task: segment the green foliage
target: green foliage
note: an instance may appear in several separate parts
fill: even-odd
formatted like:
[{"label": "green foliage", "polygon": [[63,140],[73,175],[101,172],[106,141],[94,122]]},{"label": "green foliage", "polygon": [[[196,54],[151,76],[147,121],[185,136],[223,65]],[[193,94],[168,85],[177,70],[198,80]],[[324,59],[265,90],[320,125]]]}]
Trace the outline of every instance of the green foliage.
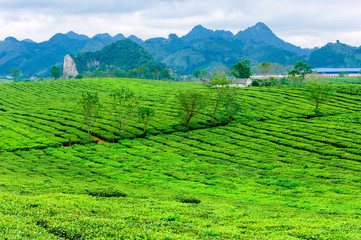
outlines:
[{"label": "green foliage", "polygon": [[303,81],[306,75],[312,73],[312,67],[309,65],[301,61],[298,61],[294,67],[289,73],[289,75],[295,78],[299,78],[301,82],[302,81]]},{"label": "green foliage", "polygon": [[110,94],[110,96],[112,99],[113,113],[115,120],[118,124],[119,128],[121,131],[121,135],[124,135],[125,131],[125,128],[130,120],[134,117],[136,112],[136,108],[138,104],[137,98],[132,90],[126,87],[120,87],[122,88],[117,88],[112,90]]},{"label": "green foliage", "polygon": [[272,64],[270,62],[268,63],[258,63],[257,66],[257,72],[261,75],[267,75],[271,73]]},{"label": "green foliage", "polygon": [[199,74],[202,85],[206,85],[207,81],[208,74],[209,74],[207,70],[205,69],[202,70],[201,69]]},{"label": "green foliage", "polygon": [[226,91],[224,93],[224,99],[223,104],[225,109],[226,117],[227,115],[228,124],[230,124],[234,119],[235,121],[235,117],[240,110],[240,107],[238,95],[239,93],[237,88],[233,87],[225,87]]},{"label": "green foliage", "polygon": [[91,196],[102,197],[108,198],[113,197],[127,197],[127,194],[121,191],[112,189],[105,189],[101,188],[99,189],[92,189],[87,191],[87,194]]},{"label": "green foliage", "polygon": [[74,60],[80,73],[89,72],[93,72],[97,70],[107,72],[109,77],[125,77],[125,72],[132,71],[128,74],[133,77],[145,78],[147,76],[151,76],[150,69],[155,69],[161,72],[167,67],[163,64],[155,61],[153,57],[138,44],[128,39],[124,39],[113,43],[96,52],[88,52],[80,53],[73,57]]},{"label": "green foliage", "polygon": [[84,77],[84,75],[83,74],[79,74],[75,76],[75,79],[83,79]]},{"label": "green foliage", "polygon": [[153,79],[159,80],[157,79],[159,79],[160,71],[157,69],[151,69],[151,73],[153,77]]},{"label": "green foliage", "polygon": [[201,72],[202,71],[198,69],[194,71],[193,74],[196,78],[200,78]]},{"label": "green foliage", "polygon": [[14,67],[10,69],[9,68],[8,73],[9,75],[14,78],[14,81],[19,81],[19,80],[22,76],[22,71],[17,68]]},{"label": "green foliage", "polygon": [[348,72],[340,72],[339,75],[339,77],[347,77],[348,76]]},{"label": "green foliage", "polygon": [[161,72],[161,78],[164,80],[170,79],[171,78],[170,71],[169,69],[163,69]]},{"label": "green foliage", "polygon": [[255,87],[257,87],[261,85],[260,80],[256,79],[253,79],[251,85]]},{"label": "green foliage", "polygon": [[315,107],[314,111],[317,118],[320,114],[320,108],[319,110],[320,105],[325,103],[325,102],[329,101],[332,96],[332,90],[333,92],[331,85],[327,84],[323,82],[319,79],[313,79],[309,85],[308,86],[307,98],[311,101],[312,101]]},{"label": "green foliage", "polygon": [[190,196],[181,196],[179,197],[178,198],[179,202],[183,203],[196,204],[200,204],[201,202],[202,201],[194,197]]},{"label": "green foliage", "polygon": [[86,92],[85,94],[84,92],[78,102],[80,108],[80,112],[82,115],[85,123],[87,127],[88,137],[88,142],[92,141],[91,140],[91,128],[95,119],[99,116],[99,112],[102,106],[101,106],[98,95],[97,93],[93,94]]},{"label": "green foliage", "polygon": [[49,70],[52,76],[55,80],[59,79],[61,75],[61,68],[58,66],[52,66]]},{"label": "green foliage", "polygon": [[[338,79],[331,79],[332,83],[353,82],[353,85],[333,85],[332,99],[323,103],[322,109],[330,114],[309,119],[309,110],[314,104],[305,97],[309,86],[292,87],[236,88],[238,103],[242,104],[242,114],[229,125],[208,127],[209,114],[213,106],[204,106],[204,111],[195,117],[197,123],[191,132],[179,132],[173,127],[178,121],[174,107],[174,95],[179,91],[195,90],[199,92],[207,91],[196,83],[159,82],[129,79],[104,79],[101,88],[96,87],[97,79],[0,84],[1,93],[0,106],[0,239],[92,239],[96,238],[113,239],[188,239],[211,238],[234,239],[361,239],[361,221],[359,217],[361,198],[360,110],[361,88],[357,83],[358,79]],[[139,101],[143,107],[151,107],[158,112],[151,122],[150,134],[143,139],[142,128],[138,121],[129,121],[127,137],[118,143],[90,144],[80,140],[86,135],[86,128],[82,122],[82,115],[76,110],[76,97],[86,90],[92,93],[97,91],[103,104],[109,107],[113,100],[108,93],[109,89],[127,87],[143,96]],[[114,126],[114,122],[107,112],[94,121],[94,134],[108,140],[120,133]],[[66,147],[69,143],[68,138],[77,143],[70,148]]]},{"label": "green foliage", "polygon": [[210,87],[211,85],[210,92],[210,99],[212,100],[213,110],[211,116],[211,122],[214,122],[216,114],[217,111],[219,106],[223,101],[228,90],[227,88],[230,86],[227,86],[233,82],[231,80],[227,80],[227,78],[226,74],[214,74],[210,81]]},{"label": "green foliage", "polygon": [[251,74],[250,61],[246,59],[241,62],[239,62],[236,64],[231,66],[231,71],[232,69],[231,75],[235,77],[235,78],[239,78],[243,79],[248,78],[250,77],[252,73]]},{"label": "green foliage", "polygon": [[190,122],[193,117],[199,114],[202,109],[204,105],[204,98],[203,94],[197,91],[193,90],[186,90],[188,91],[180,92],[176,95],[177,105],[178,112],[180,116],[185,127],[188,128]]},{"label": "green foliage", "polygon": [[270,77],[270,78],[263,80],[261,86],[277,86],[281,85],[281,84],[280,80],[273,77]]},{"label": "green foliage", "polygon": [[138,112],[140,122],[144,125],[143,131],[145,135],[147,132],[147,127],[153,116],[154,118],[155,114],[155,110],[153,108],[147,107],[139,107]]}]

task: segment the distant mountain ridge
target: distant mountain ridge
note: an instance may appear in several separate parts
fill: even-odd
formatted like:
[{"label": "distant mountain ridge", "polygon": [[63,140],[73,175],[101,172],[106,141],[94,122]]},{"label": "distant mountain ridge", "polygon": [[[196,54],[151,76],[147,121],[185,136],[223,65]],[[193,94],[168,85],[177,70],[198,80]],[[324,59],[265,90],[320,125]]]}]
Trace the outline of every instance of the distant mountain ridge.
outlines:
[{"label": "distant mountain ridge", "polygon": [[[252,64],[263,62],[273,62],[285,65],[293,65],[300,60],[306,61],[314,67],[361,67],[361,49],[339,43],[329,44],[319,49],[306,49],[290,44],[279,38],[262,22],[235,34],[229,31],[221,30],[210,30],[200,25],[196,26],[186,35],[179,37],[175,34],[170,34],[168,38],[152,38],[145,41],[133,35],[127,38],[144,47],[158,61],[165,63],[177,73],[182,74],[190,74],[197,69],[209,69],[222,66],[229,66],[244,59],[249,59]],[[106,33],[100,34],[90,37],[70,31],[65,34],[58,33],[47,41],[37,43],[29,39],[19,41],[11,36],[0,42],[0,75],[6,75],[8,70],[13,67],[19,68],[27,76],[47,74],[49,68],[54,65],[61,65],[65,55],[70,54],[76,55],[81,52],[95,52],[110,44],[126,38],[122,33],[113,37]]]},{"label": "distant mountain ridge", "polygon": [[231,31],[217,30],[215,31],[207,29],[200,25],[194,27],[189,33],[182,37],[172,34],[167,38],[151,38],[140,44],[153,55],[156,59],[165,63],[176,72],[190,74],[196,69],[209,68],[233,65],[239,61],[248,58],[252,63],[263,62],[275,62],[284,65],[291,65],[295,64],[297,60],[300,60],[310,55],[315,49],[303,49],[286,42],[279,38],[263,23],[257,23],[256,25],[239,32],[234,35]]},{"label": "distant mountain ridge", "polygon": [[85,35],[78,34],[71,31],[65,34],[57,33],[47,41],[37,43],[29,39],[19,41],[13,37],[9,37],[0,42],[0,75],[6,75],[8,70],[13,67],[15,67],[23,71],[24,76],[29,76],[47,73],[49,68],[54,65],[61,65],[63,62],[64,56],[68,54],[76,54],[80,52],[96,51],[101,49],[107,45],[121,39],[126,39],[123,35],[119,34],[113,37],[108,34],[98,34],[91,38]]}]

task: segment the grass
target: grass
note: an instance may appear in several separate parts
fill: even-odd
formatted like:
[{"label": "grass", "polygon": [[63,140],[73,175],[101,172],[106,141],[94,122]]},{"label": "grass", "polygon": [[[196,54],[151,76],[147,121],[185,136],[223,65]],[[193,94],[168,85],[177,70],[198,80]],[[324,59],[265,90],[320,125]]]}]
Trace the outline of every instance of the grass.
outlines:
[{"label": "grass", "polygon": [[[331,101],[322,107],[323,117],[313,118],[312,106],[304,96],[305,88],[269,87],[239,89],[243,109],[236,122],[224,126],[208,127],[208,108],[192,122],[193,131],[183,132],[176,130],[179,122],[173,106],[173,94],[182,89],[194,88],[205,91],[202,87],[194,83],[175,83],[140,80],[102,80],[101,95],[105,105],[109,104],[106,90],[116,86],[126,85],[142,94],[142,104],[155,107],[158,113],[151,125],[151,134],[146,137],[136,137],[141,133],[135,120],[128,129],[127,139],[119,139],[119,143],[89,144],[77,144],[70,148],[59,147],[69,144],[66,133],[73,137],[72,142],[83,143],[85,129],[76,108],[76,97],[84,90],[97,91],[96,81],[87,80],[0,84],[0,126],[1,149],[0,156],[0,238],[9,239],[361,239],[360,207],[361,203],[361,165],[359,103],[361,99],[359,86],[337,86]],[[118,136],[112,120],[103,114],[93,133],[106,139],[109,133]]]}]

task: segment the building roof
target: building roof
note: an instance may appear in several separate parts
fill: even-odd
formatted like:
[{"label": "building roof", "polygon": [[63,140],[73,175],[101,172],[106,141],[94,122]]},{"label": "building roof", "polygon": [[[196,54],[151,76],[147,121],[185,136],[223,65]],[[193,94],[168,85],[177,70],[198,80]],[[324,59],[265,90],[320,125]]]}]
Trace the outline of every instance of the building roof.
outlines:
[{"label": "building roof", "polygon": [[353,73],[359,73],[361,69],[361,68],[316,68],[312,69],[312,71],[320,73],[338,73],[342,72]]}]

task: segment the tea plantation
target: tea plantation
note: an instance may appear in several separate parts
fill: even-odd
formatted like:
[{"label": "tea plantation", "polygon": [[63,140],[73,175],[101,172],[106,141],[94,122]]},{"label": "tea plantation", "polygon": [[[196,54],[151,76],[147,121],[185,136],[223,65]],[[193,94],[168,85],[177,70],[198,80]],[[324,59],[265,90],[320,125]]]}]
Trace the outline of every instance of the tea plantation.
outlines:
[{"label": "tea plantation", "polygon": [[[98,79],[88,80],[75,80],[0,84],[0,239],[361,239],[361,120],[360,115],[361,87],[357,85],[334,85],[333,97],[321,107],[322,116],[315,118],[312,104],[306,97],[307,87],[254,87],[237,89],[241,110],[231,124],[211,124],[209,116],[212,106],[208,105],[191,123],[189,131],[181,126],[175,105],[175,95],[180,91],[194,89],[207,95],[208,89],[196,83],[181,83],[128,79],[102,79],[98,88]],[[114,87],[129,86],[139,97],[141,106],[153,107],[156,113],[149,127],[149,134],[144,138],[141,125],[135,117],[126,128],[126,134],[122,136],[111,114],[111,99],[108,94]],[[101,114],[94,124],[92,134],[107,143],[87,143],[87,132],[77,101],[83,92],[97,93],[103,106]]]}]

